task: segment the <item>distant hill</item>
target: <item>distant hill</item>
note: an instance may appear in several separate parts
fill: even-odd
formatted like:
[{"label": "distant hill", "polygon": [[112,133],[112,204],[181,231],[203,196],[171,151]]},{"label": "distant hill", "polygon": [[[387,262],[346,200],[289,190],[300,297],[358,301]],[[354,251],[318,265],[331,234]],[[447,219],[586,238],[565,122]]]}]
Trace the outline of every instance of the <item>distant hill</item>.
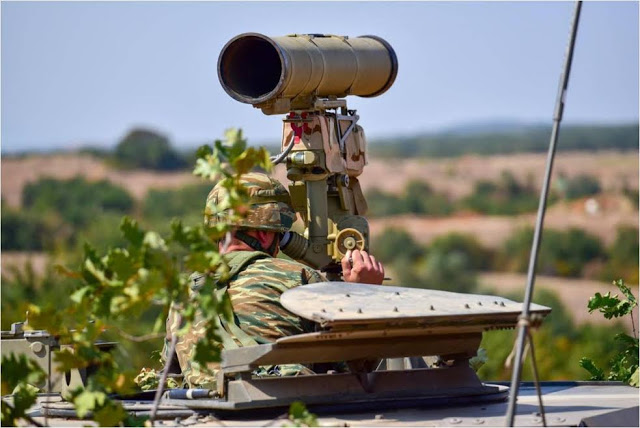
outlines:
[{"label": "distant hill", "polygon": [[[533,152],[547,152],[551,130],[551,125],[532,125],[501,122],[499,123],[482,123],[466,125],[431,134],[404,137],[375,139],[370,141],[369,150],[377,157],[405,158],[410,157],[451,157],[466,154],[478,154],[482,155]],[[637,150],[639,142],[638,134],[639,130],[638,123],[619,125],[565,125],[561,127],[557,148],[559,151],[578,150]]]}]

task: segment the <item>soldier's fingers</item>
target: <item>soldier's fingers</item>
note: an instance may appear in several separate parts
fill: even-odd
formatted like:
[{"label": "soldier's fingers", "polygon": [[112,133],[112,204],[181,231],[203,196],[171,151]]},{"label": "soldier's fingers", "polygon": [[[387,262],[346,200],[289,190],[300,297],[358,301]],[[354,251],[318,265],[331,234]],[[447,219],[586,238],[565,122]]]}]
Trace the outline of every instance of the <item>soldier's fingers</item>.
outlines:
[{"label": "soldier's fingers", "polygon": [[343,273],[343,277],[347,277],[350,275],[352,266],[352,254],[351,250],[348,250],[344,257],[342,258],[341,262]]},{"label": "soldier's fingers", "polygon": [[370,260],[372,267],[374,270],[378,270],[378,263],[373,255],[369,255]]},{"label": "soldier's fingers", "polygon": [[370,269],[374,266],[372,262],[371,258],[367,252],[363,250],[361,253],[365,267],[367,267],[367,269]]},{"label": "soldier's fingers", "polygon": [[378,262],[378,265],[379,271],[382,273],[383,279],[384,277],[385,272],[383,264],[380,262]]},{"label": "soldier's fingers", "polygon": [[353,266],[361,265],[365,264],[364,263],[362,252],[356,249],[352,251]]}]

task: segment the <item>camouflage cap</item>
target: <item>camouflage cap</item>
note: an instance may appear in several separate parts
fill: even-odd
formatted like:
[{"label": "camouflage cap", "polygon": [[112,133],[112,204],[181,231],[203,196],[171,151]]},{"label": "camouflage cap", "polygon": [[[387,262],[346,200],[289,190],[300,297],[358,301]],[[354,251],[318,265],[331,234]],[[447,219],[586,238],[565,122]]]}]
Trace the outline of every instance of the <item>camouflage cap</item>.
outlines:
[{"label": "camouflage cap", "polygon": [[[232,224],[243,227],[278,232],[285,232],[289,230],[296,218],[295,213],[291,207],[290,195],[281,183],[265,174],[253,172],[241,175],[240,184],[246,188],[249,194],[251,207],[245,218]],[[218,212],[217,205],[228,196],[228,190],[219,183],[210,191],[207,199],[205,212],[215,214],[205,214],[205,224],[212,226],[218,222],[226,220],[226,211]]]}]

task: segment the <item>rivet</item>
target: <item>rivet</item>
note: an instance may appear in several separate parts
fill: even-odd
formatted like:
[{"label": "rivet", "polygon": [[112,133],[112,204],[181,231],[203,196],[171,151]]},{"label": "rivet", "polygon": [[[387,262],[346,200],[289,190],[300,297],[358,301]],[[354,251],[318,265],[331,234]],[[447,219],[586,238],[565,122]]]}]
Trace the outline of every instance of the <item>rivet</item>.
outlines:
[{"label": "rivet", "polygon": [[430,307],[430,310],[435,310],[434,306],[432,304]]},{"label": "rivet", "polygon": [[469,309],[470,308],[469,304],[465,304],[465,308]]},{"label": "rivet", "polygon": [[472,422],[473,425],[479,425],[484,424],[485,421],[482,419],[477,418],[479,419],[474,419]]},{"label": "rivet", "polygon": [[37,354],[42,352],[44,348],[44,345],[40,342],[34,342],[30,344],[30,347],[33,352]]},{"label": "rivet", "polygon": [[381,414],[376,414],[375,417],[376,420],[379,420],[384,418],[385,417]]},{"label": "rivet", "polygon": [[343,309],[341,308],[339,308],[339,312],[343,312]]},{"label": "rivet", "polygon": [[400,295],[400,292],[397,291],[393,294],[397,295]]},{"label": "rivet", "polygon": [[482,306],[482,302],[479,301],[478,304],[480,306]]},{"label": "rivet", "polygon": [[554,417],[553,420],[557,422],[560,422],[561,423],[566,421],[566,419],[562,417]]},{"label": "rivet", "polygon": [[362,309],[360,308],[358,308],[357,313],[362,313]]},{"label": "rivet", "polygon": [[498,305],[498,302],[496,301],[492,302],[497,305]]},{"label": "rivet", "polygon": [[457,418],[451,418],[447,419],[447,422],[451,424],[459,424],[463,421],[461,419]]},{"label": "rivet", "polygon": [[326,313],[326,309],[322,308],[321,311],[321,312]]},{"label": "rivet", "polygon": [[393,310],[394,312],[398,312],[398,308],[396,307],[394,307]]},{"label": "rivet", "polygon": [[505,305],[505,303],[504,302],[500,302],[500,306],[504,307]]},{"label": "rivet", "polygon": [[351,297],[350,294],[346,294],[346,297]]}]

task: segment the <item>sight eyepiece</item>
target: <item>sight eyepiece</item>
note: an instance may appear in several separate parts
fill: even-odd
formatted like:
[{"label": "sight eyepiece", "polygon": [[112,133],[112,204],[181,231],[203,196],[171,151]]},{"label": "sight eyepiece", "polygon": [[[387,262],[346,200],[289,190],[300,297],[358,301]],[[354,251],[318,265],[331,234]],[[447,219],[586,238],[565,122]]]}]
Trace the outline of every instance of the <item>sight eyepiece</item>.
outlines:
[{"label": "sight eyepiece", "polygon": [[364,36],[353,38],[330,35],[293,35],[278,37],[270,37],[257,33],[244,33],[233,38],[223,47],[218,60],[218,77],[223,88],[232,98],[262,109],[265,114],[282,114],[292,110],[311,110],[317,98],[340,98],[349,95],[372,97],[382,94],[391,87],[397,74],[398,62],[393,48],[384,40],[375,36]]}]

